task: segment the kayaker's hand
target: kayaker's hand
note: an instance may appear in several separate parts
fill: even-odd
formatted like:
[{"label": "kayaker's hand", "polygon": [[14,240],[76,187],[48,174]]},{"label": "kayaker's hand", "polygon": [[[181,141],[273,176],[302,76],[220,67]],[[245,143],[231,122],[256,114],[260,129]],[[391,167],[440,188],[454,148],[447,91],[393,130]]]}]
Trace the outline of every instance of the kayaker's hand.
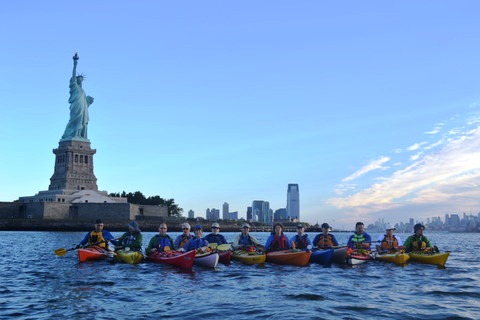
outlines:
[{"label": "kayaker's hand", "polygon": [[187,251],[183,248],[181,248],[177,251],[183,252]]}]

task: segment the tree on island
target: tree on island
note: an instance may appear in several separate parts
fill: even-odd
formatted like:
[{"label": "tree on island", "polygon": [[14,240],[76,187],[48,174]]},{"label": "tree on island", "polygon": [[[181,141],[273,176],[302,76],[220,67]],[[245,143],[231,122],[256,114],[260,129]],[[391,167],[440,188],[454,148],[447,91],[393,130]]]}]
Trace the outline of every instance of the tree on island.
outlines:
[{"label": "tree on island", "polygon": [[124,191],[121,193],[110,193],[109,196],[112,197],[122,197],[127,198],[128,203],[143,205],[163,205],[167,207],[168,211],[168,216],[173,217],[181,217],[182,215],[183,209],[176,204],[174,199],[164,199],[157,195],[150,197],[145,197],[142,192],[138,191],[131,193],[132,192],[127,193]]}]

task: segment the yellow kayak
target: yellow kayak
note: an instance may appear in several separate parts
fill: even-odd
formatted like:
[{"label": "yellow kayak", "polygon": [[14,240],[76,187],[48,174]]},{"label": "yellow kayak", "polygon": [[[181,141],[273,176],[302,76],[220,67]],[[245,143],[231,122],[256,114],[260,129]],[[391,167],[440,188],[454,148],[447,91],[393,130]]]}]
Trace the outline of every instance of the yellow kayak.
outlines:
[{"label": "yellow kayak", "polygon": [[137,251],[117,250],[116,253],[116,258],[126,263],[132,264],[136,264],[142,261],[144,257],[142,253],[139,251]]},{"label": "yellow kayak", "polygon": [[266,257],[265,253],[262,253],[255,251],[250,252],[246,250],[237,250],[233,251],[232,259],[239,261],[246,264],[261,264],[265,263],[266,259]]},{"label": "yellow kayak", "polygon": [[409,261],[410,257],[407,253],[403,252],[398,252],[394,253],[390,253],[380,254],[375,255],[375,259],[380,261],[393,263],[399,265],[403,265],[407,263]]},{"label": "yellow kayak", "polygon": [[449,256],[450,252],[448,251],[441,253],[433,253],[421,251],[413,251],[409,253],[410,259],[412,261],[413,261],[426,264],[431,264],[440,266],[444,266]]}]

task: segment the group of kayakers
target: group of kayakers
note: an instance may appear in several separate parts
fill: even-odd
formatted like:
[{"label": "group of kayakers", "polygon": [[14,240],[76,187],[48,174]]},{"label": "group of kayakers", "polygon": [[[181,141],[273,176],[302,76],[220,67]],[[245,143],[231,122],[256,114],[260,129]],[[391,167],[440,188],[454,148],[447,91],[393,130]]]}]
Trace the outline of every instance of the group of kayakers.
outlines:
[{"label": "group of kayakers", "polygon": [[[274,223],[273,230],[263,247],[256,238],[249,233],[250,227],[249,223],[244,223],[240,234],[235,237],[232,244],[233,248],[243,248],[254,246],[266,252],[294,249],[310,249],[314,248],[323,249],[331,248],[339,245],[334,235],[330,233],[331,228],[327,222],[321,225],[322,233],[316,235],[313,241],[310,240],[303,224],[297,224],[297,234],[289,239],[284,233],[284,227],[282,223]],[[191,234],[191,227],[189,223],[182,223],[182,233],[173,240],[167,233],[168,229],[166,223],[161,223],[158,229],[159,233],[151,238],[145,251],[148,256],[153,253],[172,250],[187,251],[198,249],[206,250],[210,243],[218,245],[226,244],[228,240],[220,233],[220,225],[216,222],[211,225],[211,232],[203,238],[203,227],[198,223],[194,228],[194,234]],[[111,233],[105,230],[103,221],[97,218],[93,231],[87,233],[77,247],[78,248],[88,245],[96,245],[101,247],[108,248],[108,242],[115,246],[109,250],[126,249],[141,252],[143,237],[137,222],[131,221],[128,225],[128,231],[116,240]],[[414,232],[403,244],[399,236],[393,235],[396,228],[388,225],[385,234],[378,237],[376,248],[378,253],[389,253],[402,250],[407,252],[421,250],[427,250],[432,247],[431,242],[422,234],[426,227],[421,223],[414,225]],[[364,230],[364,222],[356,222],[355,231],[348,239],[347,246],[350,250],[371,251],[372,237]]]}]

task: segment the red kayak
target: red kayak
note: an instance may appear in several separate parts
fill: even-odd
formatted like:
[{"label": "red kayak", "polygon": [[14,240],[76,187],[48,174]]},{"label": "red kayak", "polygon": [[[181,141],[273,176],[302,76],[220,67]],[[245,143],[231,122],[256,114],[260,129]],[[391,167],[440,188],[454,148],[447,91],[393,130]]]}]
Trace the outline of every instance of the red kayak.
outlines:
[{"label": "red kayak", "polygon": [[231,260],[233,252],[229,250],[224,251],[220,250],[218,250],[219,258],[219,262],[225,264],[229,264]]},{"label": "red kayak", "polygon": [[191,269],[193,265],[195,257],[196,251],[192,250],[187,252],[172,251],[165,252],[154,252],[148,256],[148,260],[157,263],[164,263],[168,264],[184,269]]},{"label": "red kayak", "polygon": [[112,257],[113,253],[102,247],[96,246],[89,246],[91,247],[82,248],[78,249],[78,256],[79,262],[91,261],[104,259],[108,257]]}]

